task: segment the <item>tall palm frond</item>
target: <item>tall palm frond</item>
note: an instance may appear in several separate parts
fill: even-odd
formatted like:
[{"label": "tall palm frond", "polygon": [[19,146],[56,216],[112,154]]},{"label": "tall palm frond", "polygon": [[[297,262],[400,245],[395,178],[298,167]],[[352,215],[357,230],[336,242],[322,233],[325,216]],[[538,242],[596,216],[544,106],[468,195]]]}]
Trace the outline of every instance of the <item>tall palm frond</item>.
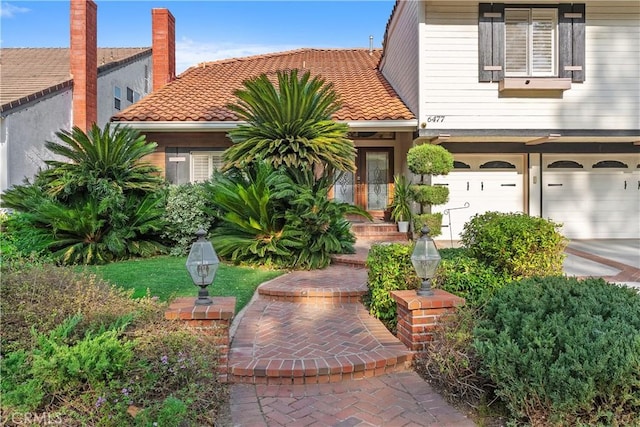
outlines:
[{"label": "tall palm frond", "polygon": [[352,141],[347,138],[348,125],[334,121],[330,118],[341,106],[339,98],[332,85],[317,76],[312,78],[308,71],[299,78],[296,70],[289,72],[277,72],[277,88],[265,74],[244,83],[245,88],[234,91],[239,102],[228,106],[246,123],[231,131],[229,135],[234,144],[224,154],[225,168],[242,168],[256,161],[262,159],[277,168],[283,165],[291,168],[315,170],[318,166],[329,172],[335,169],[349,171],[355,171],[354,161],[356,152]]},{"label": "tall palm frond", "polygon": [[45,162],[50,168],[42,173],[49,182],[49,190],[54,196],[71,195],[84,188],[99,187],[107,182],[120,188],[122,192],[142,192],[153,191],[159,188],[163,181],[159,174],[160,170],[142,159],[155,151],[156,144],[147,142],[145,136],[130,127],[112,126],[108,122],[102,131],[96,124],[86,133],[76,126],[71,131],[61,130],[55,134],[62,142],[47,141],[45,145],[53,154],[66,158],[66,161],[56,160],[49,160]]}]

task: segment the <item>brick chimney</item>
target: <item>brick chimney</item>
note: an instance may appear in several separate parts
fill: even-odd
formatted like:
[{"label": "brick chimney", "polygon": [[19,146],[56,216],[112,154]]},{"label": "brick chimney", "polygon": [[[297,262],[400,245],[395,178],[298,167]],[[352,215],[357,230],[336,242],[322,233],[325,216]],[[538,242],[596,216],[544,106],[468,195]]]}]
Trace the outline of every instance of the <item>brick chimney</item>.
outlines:
[{"label": "brick chimney", "polygon": [[73,80],[73,124],[86,131],[97,121],[97,4],[92,0],[70,0],[70,70]]},{"label": "brick chimney", "polygon": [[153,92],[175,79],[175,19],[168,9],[162,8],[154,8],[152,11],[152,48]]}]

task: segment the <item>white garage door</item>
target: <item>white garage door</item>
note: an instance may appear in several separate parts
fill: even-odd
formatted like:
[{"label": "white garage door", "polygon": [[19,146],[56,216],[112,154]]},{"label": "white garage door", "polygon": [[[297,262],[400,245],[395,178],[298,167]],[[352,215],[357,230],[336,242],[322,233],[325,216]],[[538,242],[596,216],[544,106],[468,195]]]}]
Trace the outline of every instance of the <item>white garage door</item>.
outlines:
[{"label": "white garage door", "polygon": [[561,231],[566,237],[574,239],[621,238],[640,238],[640,155],[635,154],[625,155],[565,155],[543,155],[542,194],[542,213],[544,217],[563,224]]},{"label": "white garage door", "polygon": [[522,212],[524,208],[523,172],[524,168],[524,155],[501,155],[493,154],[491,155],[455,155],[455,169],[446,176],[435,176],[431,182],[435,185],[447,185],[450,193],[448,203],[444,205],[432,206],[432,212],[443,212],[443,225],[442,234],[435,238],[441,240],[459,240],[465,223],[475,215],[489,211],[510,212]]}]

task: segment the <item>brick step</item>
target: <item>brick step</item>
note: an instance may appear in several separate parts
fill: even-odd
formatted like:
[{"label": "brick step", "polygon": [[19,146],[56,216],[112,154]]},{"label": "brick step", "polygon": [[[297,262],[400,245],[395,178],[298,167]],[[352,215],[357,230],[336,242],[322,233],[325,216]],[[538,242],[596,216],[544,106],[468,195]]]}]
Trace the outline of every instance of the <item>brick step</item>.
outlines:
[{"label": "brick step", "polygon": [[308,304],[334,304],[359,303],[368,290],[367,285],[367,270],[360,268],[354,268],[343,265],[332,265],[324,271],[330,272],[332,277],[338,278],[338,281],[327,280],[325,274],[320,274],[316,271],[296,271],[263,284],[258,289],[259,298],[271,301],[281,301]]},{"label": "brick step", "polygon": [[366,224],[357,223],[352,225],[352,228],[357,240],[376,241],[407,241],[409,237],[407,233],[398,232],[397,224],[391,223],[364,223]]},{"label": "brick step", "polygon": [[413,352],[408,349],[376,319],[370,316],[362,304],[354,303],[315,306],[281,301],[268,301],[261,298],[250,305],[244,316],[242,325],[234,336],[229,357],[229,381],[239,383],[266,384],[319,384],[371,377],[410,369]]}]

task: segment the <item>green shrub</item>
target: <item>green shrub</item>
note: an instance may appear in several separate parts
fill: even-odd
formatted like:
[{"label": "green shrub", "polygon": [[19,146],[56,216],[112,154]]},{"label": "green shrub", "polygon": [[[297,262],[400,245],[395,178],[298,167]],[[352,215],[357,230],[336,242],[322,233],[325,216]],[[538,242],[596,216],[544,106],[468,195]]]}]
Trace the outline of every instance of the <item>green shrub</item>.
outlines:
[{"label": "green shrub", "polygon": [[640,295],[634,290],[609,284],[600,279],[578,280],[574,278],[549,277],[527,279],[500,289],[486,306],[483,315],[475,330],[475,347],[482,361],[483,369],[497,386],[496,391],[516,417],[526,417],[531,424],[567,426],[581,425],[638,425],[640,421]]},{"label": "green shrub", "polygon": [[504,273],[499,272],[494,268],[485,264],[469,255],[468,250],[461,248],[440,250],[442,259],[433,281],[434,287],[439,288],[466,299],[466,304],[476,308],[489,300],[496,290],[501,288],[512,280]]},{"label": "green shrub", "polygon": [[412,147],[407,154],[407,166],[412,173],[419,175],[447,175],[453,168],[453,155],[443,147],[438,145],[426,144],[422,144]]},{"label": "green shrub", "polygon": [[432,237],[438,236],[442,234],[442,213],[428,213],[426,214],[418,214],[413,216],[414,234],[419,237],[421,228],[426,225],[430,231],[429,235]]},{"label": "green shrub", "polygon": [[492,387],[486,377],[481,374],[479,360],[473,346],[473,331],[476,321],[477,314],[476,310],[466,305],[457,308],[455,312],[440,318],[438,325],[433,331],[433,340],[428,342],[424,351],[417,354],[413,362],[414,368],[419,375],[437,387],[448,399],[460,403],[464,403],[471,407],[477,407],[479,403],[483,401]]},{"label": "green shrub", "polygon": [[365,304],[372,315],[382,321],[393,332],[397,324],[396,313],[396,304],[389,291],[397,290],[418,289],[421,283],[415,272],[410,259],[413,249],[413,245],[400,243],[393,243],[389,244],[374,244],[369,251],[366,263],[368,268],[368,293],[365,299]]},{"label": "green shrub", "polygon": [[41,257],[48,253],[47,249],[49,245],[53,240],[49,234],[43,230],[36,227],[33,220],[32,215],[15,211],[11,213],[0,213],[0,252],[3,263],[15,260],[21,257],[30,256]]},{"label": "green shrub", "polygon": [[161,236],[169,241],[171,255],[177,256],[186,255],[192,244],[196,239],[195,234],[197,230],[201,228],[207,231],[212,227],[214,221],[213,208],[210,204],[210,197],[205,189],[204,184],[190,184],[186,184],[169,186],[166,205],[163,220],[166,224]]},{"label": "green shrub", "polygon": [[442,186],[431,186],[415,184],[410,186],[411,195],[414,201],[421,205],[437,205],[444,204],[448,201],[449,193],[448,187]]},{"label": "green shrub", "polygon": [[561,275],[566,244],[566,240],[557,230],[558,225],[546,219],[530,216],[525,214],[511,213],[489,212],[475,216],[465,224],[461,237],[464,246],[468,248],[470,255],[490,265],[514,278],[522,278],[536,276],[544,276]]},{"label": "green shrub", "polygon": [[215,425],[223,406],[228,400],[228,388],[219,382],[216,374],[220,336],[215,331],[205,336],[181,323],[164,319],[165,305],[146,298],[132,300],[129,294],[83,273],[75,273],[71,269],[40,264],[20,270],[9,269],[3,274],[0,301],[0,332],[2,356],[0,360],[0,409],[4,417],[30,412],[44,412],[60,415],[61,424],[100,426],[133,425],[148,426],[158,423],[163,426],[172,413],[176,425]]}]

